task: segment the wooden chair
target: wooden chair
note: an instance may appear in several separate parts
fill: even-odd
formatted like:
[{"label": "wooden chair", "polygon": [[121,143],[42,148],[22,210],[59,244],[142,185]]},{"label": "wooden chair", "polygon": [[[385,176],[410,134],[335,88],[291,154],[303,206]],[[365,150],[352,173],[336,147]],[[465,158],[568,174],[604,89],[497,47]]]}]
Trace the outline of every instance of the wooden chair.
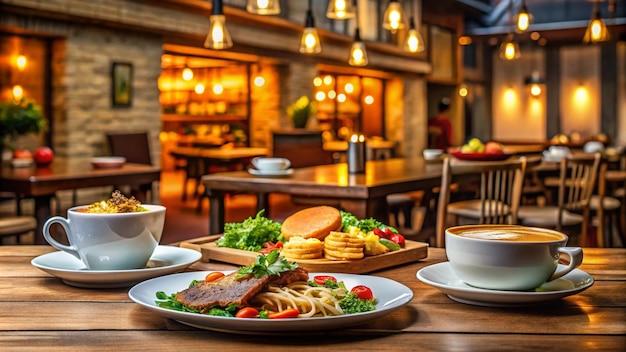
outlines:
[{"label": "wooden chair", "polygon": [[520,206],[518,214],[521,224],[528,226],[552,228],[562,232],[566,228],[581,226],[579,243],[587,244],[587,229],[589,222],[590,206],[590,200],[595,187],[602,157],[600,153],[594,154],[577,154],[561,159],[560,166],[558,188],[558,200],[556,205],[534,206]]},{"label": "wooden chair", "polygon": [[35,231],[37,226],[37,221],[34,217],[28,216],[6,216],[0,217],[0,238],[14,236],[16,237],[16,241],[19,245],[21,235],[26,234],[32,231]]},{"label": "wooden chair", "polygon": [[[441,183],[437,208],[436,241],[436,247],[445,247],[445,230],[448,225],[448,216],[453,214],[455,225],[459,216],[471,220],[475,223],[482,224],[517,224],[517,213],[520,202],[526,164],[526,158],[522,157],[505,161],[491,162],[463,162],[447,158],[443,160]],[[470,175],[480,175],[479,197],[475,199],[450,203],[450,190],[454,177],[466,177]]]},{"label": "wooden chair", "polygon": [[622,241],[626,238],[626,234],[622,225],[623,220],[623,203],[624,199],[623,194],[616,193],[613,186],[617,184],[626,182],[625,160],[624,151],[617,155],[611,155],[604,149],[598,174],[597,188],[597,192],[591,196],[589,205],[591,214],[596,216],[592,221],[596,227],[596,245],[599,247],[611,247],[613,238],[613,230],[617,231],[617,233]]},{"label": "wooden chair", "polygon": [[[126,158],[126,162],[149,165],[153,165],[150,148],[148,134],[147,132],[136,132],[134,133],[107,133],[106,137],[109,147],[112,156],[120,156]],[[152,185],[150,182],[149,184],[138,185],[140,191],[144,192],[152,196]]]}]

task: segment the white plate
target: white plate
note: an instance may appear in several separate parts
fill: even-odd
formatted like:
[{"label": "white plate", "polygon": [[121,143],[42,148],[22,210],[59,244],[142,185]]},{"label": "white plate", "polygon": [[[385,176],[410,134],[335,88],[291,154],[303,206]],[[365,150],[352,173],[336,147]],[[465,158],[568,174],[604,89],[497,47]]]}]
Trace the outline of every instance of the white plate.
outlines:
[{"label": "white plate", "polygon": [[180,271],[202,258],[200,252],[190,249],[162,245],[157,247],[146,267],[142,269],[122,270],[88,270],[82,262],[73,256],[63,251],[53,252],[36,257],[31,261],[32,265],[48,273],[61,279],[68,285],[89,288],[100,288],[127,287],[147,279]]},{"label": "white plate", "polygon": [[122,167],[125,163],[126,162],[126,158],[122,157],[118,157],[113,156],[109,157],[94,157],[90,160],[92,165],[97,168],[118,168]]},{"label": "white plate", "polygon": [[376,310],[369,312],[330,317],[279,319],[274,320],[249,318],[250,319],[211,316],[202,314],[176,311],[158,307],[155,303],[157,291],[162,291],[169,295],[187,288],[192,280],[202,280],[209,272],[188,272],[151,279],[138,284],[130,289],[129,296],[133,301],[156,313],[184,324],[203,329],[244,333],[261,332],[276,332],[299,331],[316,332],[321,329],[330,329],[361,324],[378,318],[410,302],[414,293],[406,286],[392,280],[380,277],[348,274],[326,273],[309,273],[311,279],[314,275],[332,275],[339,281],[343,281],[348,289],[358,285],[366,285],[372,290],[377,300]]},{"label": "white plate", "polygon": [[290,168],[290,169],[274,171],[264,171],[252,168],[248,170],[250,174],[258,176],[285,176],[293,174],[294,170]]},{"label": "white plate", "polygon": [[545,284],[533,291],[506,291],[482,289],[470,286],[461,281],[453,272],[449,262],[444,262],[425,267],[417,272],[417,277],[420,281],[438,288],[452,299],[461,303],[483,306],[498,307],[510,307],[536,305],[555,300],[579,293],[593,285],[594,279],[586,272],[576,269],[560,278]]}]

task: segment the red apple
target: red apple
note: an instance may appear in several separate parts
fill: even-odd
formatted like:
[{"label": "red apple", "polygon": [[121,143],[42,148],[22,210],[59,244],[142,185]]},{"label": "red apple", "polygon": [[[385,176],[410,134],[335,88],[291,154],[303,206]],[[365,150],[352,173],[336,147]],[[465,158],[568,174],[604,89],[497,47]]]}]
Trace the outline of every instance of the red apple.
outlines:
[{"label": "red apple", "polygon": [[16,159],[32,159],[33,157],[32,153],[29,150],[25,149],[16,149],[13,153],[13,158]]},{"label": "red apple", "polygon": [[52,150],[48,147],[43,146],[36,149],[34,153],[34,158],[36,163],[41,166],[47,165],[51,163],[54,157],[54,154]]},{"label": "red apple", "polygon": [[503,145],[499,143],[491,141],[490,141],[485,144],[485,152],[488,153],[495,154],[499,154],[503,153]]}]

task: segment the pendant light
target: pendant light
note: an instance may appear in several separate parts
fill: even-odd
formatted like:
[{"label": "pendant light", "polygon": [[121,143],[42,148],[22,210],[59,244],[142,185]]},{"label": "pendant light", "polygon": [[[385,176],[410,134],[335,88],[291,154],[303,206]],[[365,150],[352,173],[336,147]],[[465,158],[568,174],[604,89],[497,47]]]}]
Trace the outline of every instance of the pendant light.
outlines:
[{"label": "pendant light", "polygon": [[419,53],[424,51],[425,47],[423,38],[420,33],[417,26],[415,25],[415,21],[413,15],[413,1],[411,1],[411,15],[409,21],[409,29],[406,36],[403,47],[403,51],[411,53]]},{"label": "pendant light", "polygon": [[528,11],[525,0],[523,0],[521,5],[520,10],[516,16],[516,31],[519,33],[525,32],[529,28],[532,21],[533,17]]},{"label": "pendant light", "polygon": [[501,59],[510,60],[508,61],[514,60],[520,58],[521,54],[518,43],[514,39],[513,34],[509,34],[504,42],[500,45],[499,52],[499,56]]},{"label": "pendant light", "polygon": [[351,1],[352,0],[330,0],[327,11],[326,16],[331,19],[343,20],[355,17],[355,7]]},{"label": "pendant light", "polygon": [[248,0],[246,8],[247,12],[260,15],[275,15],[281,12],[279,0]]},{"label": "pendant light", "polygon": [[583,40],[584,43],[597,43],[606,41],[610,40],[610,36],[607,28],[605,23],[602,19],[600,15],[600,11],[599,6],[597,1],[594,5],[592,16],[585,33]]},{"label": "pendant light", "polygon": [[305,26],[301,39],[300,43],[299,52],[307,54],[318,54],[322,50],[319,37],[317,31],[315,27],[315,21],[312,10],[312,0],[308,0],[308,7],[306,15]]},{"label": "pendant light", "polygon": [[383,18],[383,28],[388,30],[392,33],[395,33],[399,29],[404,28],[404,15],[401,3],[397,0],[390,0],[389,2]]},{"label": "pendant light", "polygon": [[[351,47],[349,59],[348,61],[350,65],[355,66],[366,66],[368,63],[368,59],[366,49],[364,43],[361,41],[359,25],[358,6],[354,6],[358,8],[356,8],[356,25],[355,30],[354,41]],[[356,5],[357,0],[354,0]]]},{"label": "pendant light", "polygon": [[229,33],[226,27],[225,18],[223,11],[223,7],[222,0],[213,0],[212,13],[210,17],[210,23],[209,32],[204,43],[204,47],[217,50],[226,49],[232,47],[233,43]]}]

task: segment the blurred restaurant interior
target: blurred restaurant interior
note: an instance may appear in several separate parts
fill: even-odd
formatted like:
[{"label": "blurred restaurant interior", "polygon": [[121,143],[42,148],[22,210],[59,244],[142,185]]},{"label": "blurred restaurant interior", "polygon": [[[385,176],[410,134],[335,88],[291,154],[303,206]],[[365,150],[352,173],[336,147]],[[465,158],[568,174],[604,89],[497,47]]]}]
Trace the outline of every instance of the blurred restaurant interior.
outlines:
[{"label": "blurred restaurant interior", "polygon": [[[286,131],[292,138],[285,156],[306,166],[322,163],[312,154],[297,151],[298,145],[312,133],[321,136],[324,143],[347,141],[355,132],[387,144],[385,157],[419,157],[431,143],[427,118],[437,114],[438,103],[445,98],[451,101],[452,145],[461,146],[472,138],[516,145],[566,145],[577,148],[592,139],[617,148],[626,144],[626,0],[380,0],[330,1],[284,0],[251,2],[280,5],[280,13],[251,7],[246,0],[106,0],[76,1],[0,0],[0,103],[25,98],[40,105],[49,124],[44,132],[15,138],[13,147],[33,150],[43,145],[53,148],[56,159],[72,164],[88,163],[91,157],[111,155],[106,134],[124,132],[147,132],[152,164],[169,173],[184,169],[186,161],[170,153],[178,147],[253,147],[276,151],[275,137]],[[102,188],[58,192],[58,197],[88,200],[103,195]],[[389,24],[385,19],[389,2],[401,6],[402,16]],[[330,163],[344,160],[330,147],[320,151]],[[348,14],[326,12],[336,2],[347,6]],[[518,19],[529,13],[529,27],[518,28]],[[298,121],[298,110],[304,110],[309,120]],[[3,155],[5,161],[11,157],[8,147]],[[183,183],[178,176],[166,180]],[[599,19],[597,29],[590,23]]]}]

